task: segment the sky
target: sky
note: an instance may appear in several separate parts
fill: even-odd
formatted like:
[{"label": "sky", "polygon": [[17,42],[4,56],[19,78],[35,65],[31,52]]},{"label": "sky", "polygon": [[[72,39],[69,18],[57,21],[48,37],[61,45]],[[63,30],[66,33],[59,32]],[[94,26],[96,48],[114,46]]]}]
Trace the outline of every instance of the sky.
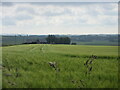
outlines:
[{"label": "sky", "polygon": [[118,32],[118,3],[108,3],[102,2],[104,3],[96,2],[71,2],[35,2],[24,3],[20,2],[3,2],[0,6],[3,9],[0,9],[0,11],[2,14],[0,13],[0,14],[2,21],[2,26],[0,26],[1,29],[2,27],[2,34],[34,34],[38,35],[55,34],[99,34],[117,34]]},{"label": "sky", "polygon": [[119,0],[0,0],[2,2],[119,2]]}]

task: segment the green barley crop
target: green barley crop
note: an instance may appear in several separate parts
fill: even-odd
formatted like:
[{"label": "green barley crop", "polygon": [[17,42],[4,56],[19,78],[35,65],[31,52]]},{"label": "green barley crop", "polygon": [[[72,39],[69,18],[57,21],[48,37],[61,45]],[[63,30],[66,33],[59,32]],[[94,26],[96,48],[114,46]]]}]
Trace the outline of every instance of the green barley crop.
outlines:
[{"label": "green barley crop", "polygon": [[[118,88],[118,47],[116,46],[96,46],[68,45],[52,45],[36,44],[34,45],[20,45],[12,46],[2,47],[2,67],[3,75],[2,79],[3,83],[3,88]],[[57,64],[54,68],[49,65],[49,62],[56,62]],[[90,58],[91,54],[97,56],[97,58]],[[91,74],[85,74],[86,72]],[[88,62],[86,60],[90,59]],[[87,64],[87,65],[84,64],[88,63]]]}]

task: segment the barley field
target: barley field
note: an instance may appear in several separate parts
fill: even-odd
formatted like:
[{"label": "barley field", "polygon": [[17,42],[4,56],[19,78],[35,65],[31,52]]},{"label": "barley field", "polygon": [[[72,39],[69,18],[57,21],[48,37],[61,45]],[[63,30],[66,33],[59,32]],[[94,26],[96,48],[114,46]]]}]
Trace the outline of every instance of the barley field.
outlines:
[{"label": "barley field", "polygon": [[[2,69],[2,75],[3,73],[2,79],[3,83],[2,87],[5,88],[118,88],[118,47],[116,46],[100,46],[80,45],[62,45],[34,44],[30,44],[28,45],[17,45],[13,46],[1,47],[2,49],[2,65],[1,63]],[[49,64],[52,63],[53,65]]]}]

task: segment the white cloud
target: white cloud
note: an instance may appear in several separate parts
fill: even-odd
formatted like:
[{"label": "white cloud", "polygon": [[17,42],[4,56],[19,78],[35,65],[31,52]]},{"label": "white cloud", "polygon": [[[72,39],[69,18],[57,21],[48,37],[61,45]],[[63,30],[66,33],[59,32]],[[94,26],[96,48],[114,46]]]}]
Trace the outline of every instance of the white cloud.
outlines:
[{"label": "white cloud", "polygon": [[1,2],[118,2],[120,0],[1,0]]},{"label": "white cloud", "polygon": [[[7,30],[5,29],[10,29],[10,27],[13,31],[17,29],[16,33],[20,31],[19,30],[26,33],[31,31],[31,32],[35,30],[38,31],[39,29],[46,30],[46,27],[50,29],[47,29],[46,33],[48,32],[52,32],[51,28],[57,30],[56,29],[51,27],[57,27],[57,29],[59,33],[61,29],[62,31],[67,33],[69,31],[65,31],[68,27],[74,28],[79,32],[79,28],[89,28],[89,30],[85,32],[91,32],[90,29],[92,29],[91,27],[97,26],[97,28],[103,26],[107,26],[104,28],[107,28],[109,26],[117,27],[118,21],[117,23],[118,15],[117,17],[118,11],[117,13],[118,7],[119,6],[115,3],[81,3],[78,5],[74,4],[76,3],[67,5],[57,4],[58,5],[52,4],[47,4],[45,5],[39,4],[21,3],[15,3],[14,5],[8,6],[3,6],[3,10],[2,11],[3,15],[3,19],[4,25],[3,23],[4,28],[3,30],[4,34]],[[107,31],[102,31],[108,33],[113,29],[113,28]],[[113,30],[113,32],[116,31],[117,33],[117,29],[115,30]],[[28,31],[26,29],[30,30]],[[96,32],[98,32],[97,30]],[[73,33],[72,31],[71,33]]]},{"label": "white cloud", "polygon": [[2,5],[1,7],[2,3],[0,3],[0,33],[2,33]]}]

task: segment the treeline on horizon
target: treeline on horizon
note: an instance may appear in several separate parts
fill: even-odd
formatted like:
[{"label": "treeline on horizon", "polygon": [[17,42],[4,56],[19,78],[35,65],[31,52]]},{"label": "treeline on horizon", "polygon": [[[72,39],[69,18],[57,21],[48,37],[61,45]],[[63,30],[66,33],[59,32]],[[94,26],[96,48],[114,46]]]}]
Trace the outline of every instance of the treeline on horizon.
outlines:
[{"label": "treeline on horizon", "polygon": [[54,35],[48,35],[48,37],[46,39],[47,43],[50,44],[70,44],[71,43],[71,39],[68,37],[57,37]]},{"label": "treeline on horizon", "polygon": [[[101,35],[54,35],[56,39],[56,41],[54,41],[54,43],[59,44],[61,41],[63,44],[63,37],[64,39],[65,40],[64,36],[65,37],[66,37],[67,40],[65,41],[68,41],[70,42],[66,43],[73,42],[71,43],[75,43],[79,45],[110,45],[117,46],[119,41],[118,40],[119,37],[116,33],[115,35],[113,34],[114,35],[108,34],[110,35],[105,35],[99,34]],[[37,40],[41,41],[39,42],[44,42],[48,41],[45,39],[49,36],[47,35],[11,35],[13,36],[7,35],[3,35],[1,41],[2,41],[2,45],[4,46],[8,45],[21,44],[27,42],[33,42]],[[71,41],[68,40],[69,38],[70,40]]]}]

